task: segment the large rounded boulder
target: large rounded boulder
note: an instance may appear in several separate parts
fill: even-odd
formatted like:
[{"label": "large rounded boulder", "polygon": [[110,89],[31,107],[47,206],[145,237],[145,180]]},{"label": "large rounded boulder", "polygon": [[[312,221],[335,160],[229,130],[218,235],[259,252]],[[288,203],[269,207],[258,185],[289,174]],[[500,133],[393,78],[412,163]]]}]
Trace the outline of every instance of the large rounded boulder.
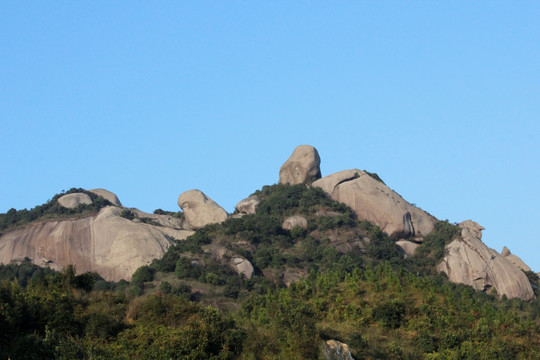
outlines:
[{"label": "large rounded boulder", "polygon": [[296,147],[289,159],[281,166],[279,176],[280,176],[279,183],[282,184],[291,184],[291,185],[303,183],[308,183],[321,178],[320,163],[320,157],[317,150],[313,147],[308,145],[301,145]]},{"label": "large rounded boulder", "polygon": [[389,188],[375,175],[358,169],[353,169],[334,173],[314,182],[312,185],[320,188],[330,195],[333,200],[344,203],[354,210],[359,220],[366,220],[380,228],[392,237],[397,239],[410,236],[425,236],[433,230],[436,219],[422,210],[409,203],[398,194]]},{"label": "large rounded boulder", "polygon": [[178,199],[178,205],[184,211],[185,221],[184,227],[190,229],[199,229],[209,224],[220,223],[226,220],[228,215],[225,210],[201,191],[196,189],[187,191],[181,194]]},{"label": "large rounded boulder", "polygon": [[80,204],[84,204],[88,205],[92,204],[92,200],[91,200],[90,196],[84,193],[70,193],[72,194],[68,194],[64,195],[58,199],[58,203],[62,206],[66,208],[71,208],[69,209],[77,208]]},{"label": "large rounded boulder", "polygon": [[106,200],[107,200],[112,204],[116,206],[122,206],[122,205],[118,197],[113,193],[109,191],[104,189],[99,188],[97,189],[93,189],[88,191],[102,197]]},{"label": "large rounded boulder", "polygon": [[[169,228],[132,221],[122,217],[122,208],[109,206],[103,208],[95,215],[78,219],[69,219],[53,221],[48,221],[17,228],[4,234],[0,239],[0,263],[7,264],[11,262],[28,258],[36,265],[61,270],[65,265],[75,265],[78,273],[91,272],[97,272],[107,281],[131,280],[132,273],[141,266],[147,265],[154,259],[162,257],[173,242],[172,237],[164,231]],[[182,239],[179,234],[174,238]],[[183,238],[187,237],[189,233],[186,233]]]}]

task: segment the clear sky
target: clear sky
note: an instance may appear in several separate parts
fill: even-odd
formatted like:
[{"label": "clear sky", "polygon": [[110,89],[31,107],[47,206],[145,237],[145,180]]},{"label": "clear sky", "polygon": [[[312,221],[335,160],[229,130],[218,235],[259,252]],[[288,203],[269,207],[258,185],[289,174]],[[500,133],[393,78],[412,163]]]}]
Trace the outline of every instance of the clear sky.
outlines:
[{"label": "clear sky", "polygon": [[311,144],[319,150],[323,175],[355,167],[378,173],[390,188],[437,217],[455,222],[472,219],[486,227],[483,240],[498,252],[505,245],[534,269],[540,271],[539,217],[540,213],[540,1],[293,1],[1,1],[0,6],[0,210],[31,208],[72,187],[105,188],[116,193],[124,205],[150,212],[157,208],[176,211],[178,194],[198,187],[231,213],[236,203],[261,187],[278,181],[280,167],[298,144]]}]

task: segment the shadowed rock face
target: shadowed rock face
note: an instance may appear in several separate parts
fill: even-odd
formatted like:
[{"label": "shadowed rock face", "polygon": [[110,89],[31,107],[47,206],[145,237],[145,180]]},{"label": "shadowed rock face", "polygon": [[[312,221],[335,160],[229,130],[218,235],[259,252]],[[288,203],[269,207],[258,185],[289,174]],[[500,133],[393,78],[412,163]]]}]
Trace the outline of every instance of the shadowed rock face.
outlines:
[{"label": "shadowed rock face", "polygon": [[450,281],[473,286],[477,290],[486,291],[493,287],[501,295],[505,295],[509,298],[520,298],[524,300],[531,300],[534,294],[528,278],[521,270],[505,257],[494,250],[487,247],[481,240],[483,227],[469,219],[459,224],[462,235],[446,246],[446,254],[442,262],[438,265],[437,270],[446,273]]},{"label": "shadowed rock face", "polygon": [[353,169],[334,173],[314,182],[313,186],[319,187],[329,194],[333,200],[345,203],[355,211],[359,220],[366,220],[378,226],[385,232],[394,238],[406,237],[412,235],[426,235],[433,230],[436,219],[422,210],[412,205],[380,181],[376,180],[366,172],[358,169]]},{"label": "shadowed rock face", "polygon": [[171,244],[172,238],[181,239],[192,233],[184,230],[154,226],[129,220],[119,216],[123,208],[109,206],[102,209],[97,215],[80,219],[53,221],[18,228],[3,235],[0,239],[0,263],[7,264],[14,260],[21,260],[28,256],[37,265],[50,267],[59,271],[63,266],[74,264],[78,273],[90,271],[99,273],[104,279],[111,281],[130,280],[133,273],[139,266],[146,265],[156,258],[161,258]]},{"label": "shadowed rock face", "polygon": [[183,210],[186,222],[184,227],[191,229],[199,229],[209,224],[220,223],[226,220],[228,215],[226,211],[215,202],[199,190],[190,190],[181,194],[178,199],[178,205]]},{"label": "shadowed rock face", "polygon": [[318,152],[314,147],[307,145],[299,145],[293,152],[289,159],[284,163],[280,169],[280,176],[279,183],[282,184],[292,184],[291,185],[309,182],[321,178],[320,163],[320,158]]},{"label": "shadowed rock face", "polygon": [[62,206],[66,208],[77,208],[80,204],[84,204],[88,205],[93,203],[92,202],[91,197],[84,193],[72,193],[63,196],[58,199],[58,203]]}]

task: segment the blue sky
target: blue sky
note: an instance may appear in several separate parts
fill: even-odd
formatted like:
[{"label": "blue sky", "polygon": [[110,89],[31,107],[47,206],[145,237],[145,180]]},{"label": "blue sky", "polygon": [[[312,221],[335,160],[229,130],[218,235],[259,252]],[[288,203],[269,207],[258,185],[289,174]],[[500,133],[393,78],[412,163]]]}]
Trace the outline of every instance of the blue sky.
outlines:
[{"label": "blue sky", "polygon": [[466,1],[341,1],[207,1],[133,2],[75,1],[37,2],[0,2],[0,132],[1,170],[0,210],[31,208],[72,187],[105,188],[116,193],[124,205],[150,212],[157,208],[176,211],[178,194],[197,187],[232,213],[236,203],[264,185],[278,182],[279,168],[298,144],[311,144],[320,151],[322,175],[357,167],[378,173],[391,188],[438,218],[458,222],[471,218],[485,227],[484,241],[499,252],[505,244],[536,271],[540,271],[538,224],[540,193],[538,185],[540,157],[540,2]]}]

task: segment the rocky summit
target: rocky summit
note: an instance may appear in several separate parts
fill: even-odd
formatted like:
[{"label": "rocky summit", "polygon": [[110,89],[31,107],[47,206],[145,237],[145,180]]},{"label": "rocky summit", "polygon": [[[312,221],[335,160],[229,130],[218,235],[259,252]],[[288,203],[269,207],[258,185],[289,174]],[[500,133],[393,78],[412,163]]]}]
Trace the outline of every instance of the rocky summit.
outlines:
[{"label": "rocky summit", "polygon": [[508,258],[489,248],[481,240],[482,236],[481,231],[485,229],[474,221],[468,220],[459,224],[461,231],[459,236],[451,243],[446,246],[446,255],[437,268],[441,272],[446,273],[450,281],[470,285],[479,290],[484,291],[492,289],[496,289],[499,294],[504,295],[510,298],[516,297],[525,300],[532,300],[534,293],[527,277],[520,268],[513,264]]},{"label": "rocky summit", "polygon": [[326,176],[314,182],[313,186],[320,187],[336,201],[345,203],[354,210],[359,220],[366,220],[378,226],[392,237],[396,239],[403,237],[428,235],[433,229],[436,219],[422,210],[412,205],[374,176],[362,170],[353,169],[339,172]]},{"label": "rocky summit", "polygon": [[[152,215],[133,208],[124,207],[116,195],[105,189],[75,190],[59,195],[47,207],[57,212],[22,225],[8,227],[0,238],[0,262],[6,264],[30,259],[34,264],[59,270],[73,263],[79,273],[90,271],[99,273],[106,280],[129,280],[136,269],[163,257],[171,246],[180,244],[191,235],[211,224],[224,224],[229,218],[227,236],[237,231],[234,244],[222,244],[219,239],[201,238],[207,247],[202,251],[212,253],[213,260],[248,279],[259,273],[275,281],[282,281],[288,286],[309,273],[306,269],[295,268],[295,262],[289,257],[289,266],[280,274],[267,270],[262,271],[257,265],[272,263],[275,250],[265,248],[264,256],[256,252],[261,240],[257,226],[281,229],[278,238],[283,239],[283,234],[292,234],[296,237],[306,236],[319,242],[328,241],[328,245],[340,253],[373,252],[374,244],[367,233],[357,226],[339,231],[340,226],[351,223],[351,218],[377,228],[389,237],[402,258],[414,258],[418,251],[426,255],[423,242],[432,233],[440,221],[425,211],[413,205],[387,186],[376,174],[355,168],[338,172],[322,177],[318,150],[308,145],[299,145],[280,168],[278,190],[292,192],[278,200],[272,200],[264,191],[259,191],[238,202],[235,213],[231,216],[220,206],[200,190],[191,190],[180,193],[177,205],[184,211],[179,213],[159,211]],[[488,292],[495,288],[498,294],[529,300],[535,296],[530,282],[525,273],[531,270],[522,260],[505,247],[500,255],[481,241],[481,226],[471,220],[460,223],[457,235],[447,240],[440,251],[442,255],[435,267],[438,272],[445,273],[450,281],[469,285],[478,290]],[[342,204],[337,209],[320,205],[313,207],[312,213],[301,213],[302,202],[296,204],[290,199],[300,191],[316,191],[321,193],[320,204],[330,201]],[[271,207],[298,206],[290,210],[275,222],[257,224],[259,214],[272,215]],[[193,256],[190,261],[196,264],[204,264],[204,259]],[[241,230],[240,223],[245,224],[249,230]]]},{"label": "rocky summit", "polygon": [[298,184],[311,182],[320,178],[321,178],[320,163],[320,159],[318,151],[314,147],[307,145],[299,145],[293,152],[289,159],[281,166],[279,174],[279,183],[284,184]]},{"label": "rocky summit", "polygon": [[186,222],[185,226],[190,229],[197,229],[209,224],[218,223],[225,221],[228,215],[224,209],[202,192],[199,190],[190,190],[181,194],[178,198],[178,205],[184,212]]},{"label": "rocky summit", "polygon": [[232,215],[200,190],[187,190],[178,196],[179,211],[156,210],[151,214],[122,205],[117,196],[108,190],[72,188],[29,210],[11,209],[0,218],[0,325],[8,331],[0,331],[0,359],[188,359],[316,359],[337,360],[376,359],[538,359],[540,354],[540,278],[505,246],[501,254],[482,243],[482,226],[470,219],[459,224],[442,221],[415,206],[387,187],[377,174],[353,168],[322,177],[317,149],[301,145],[281,167],[279,183],[265,186],[238,202]]}]

